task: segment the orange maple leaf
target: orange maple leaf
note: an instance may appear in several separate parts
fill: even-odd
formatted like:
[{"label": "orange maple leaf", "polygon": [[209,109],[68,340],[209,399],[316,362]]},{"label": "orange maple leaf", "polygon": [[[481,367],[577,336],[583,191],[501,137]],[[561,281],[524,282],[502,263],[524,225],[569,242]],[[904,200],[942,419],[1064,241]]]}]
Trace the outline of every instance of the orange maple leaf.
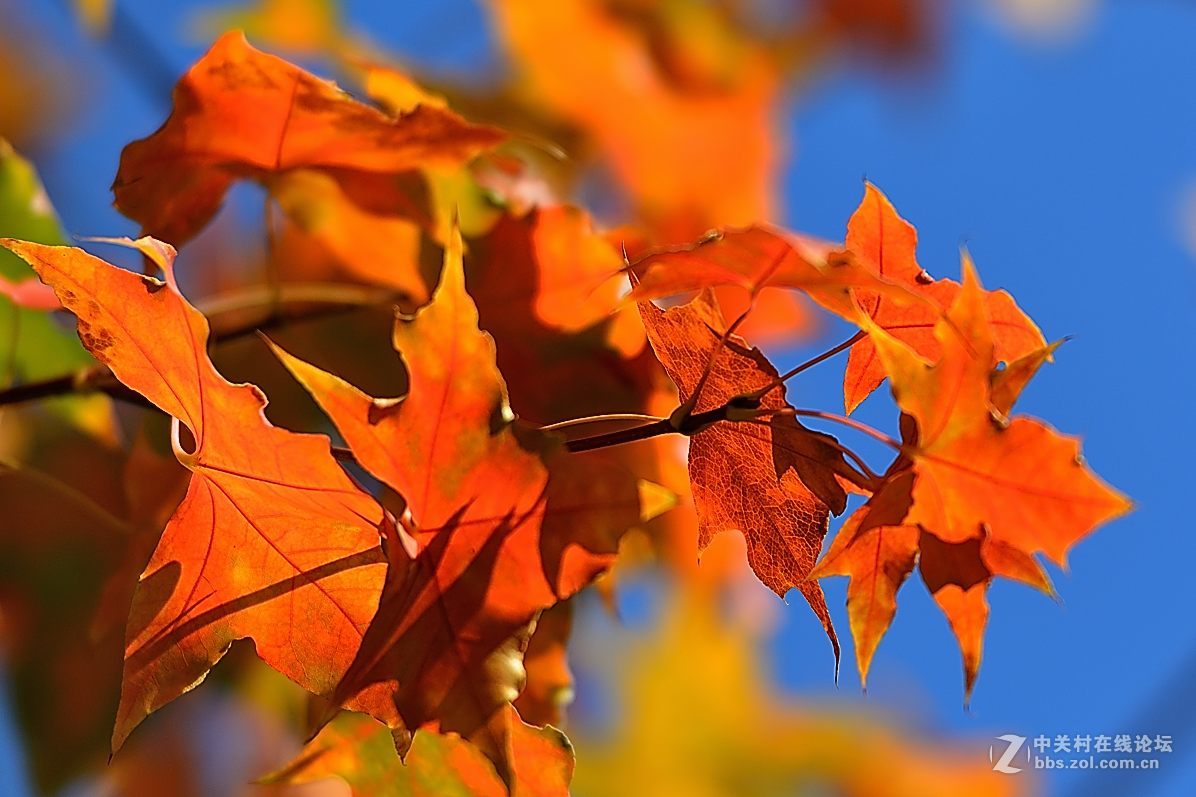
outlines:
[{"label": "orange maple leaf", "polygon": [[[772,110],[780,87],[776,69],[761,52],[745,45],[715,9],[694,3],[665,15],[645,6],[643,29],[629,16],[594,0],[561,0],[548,4],[525,0],[497,0],[489,4],[500,41],[506,47],[531,99],[584,131],[593,140],[641,214],[669,242],[685,240],[716,224],[748,224],[770,217],[780,154],[773,136]],[[684,25],[684,34],[666,28],[677,21]],[[709,58],[711,48],[725,57]]]},{"label": "orange maple leaf", "polygon": [[823,558],[809,575],[812,580],[834,575],[850,576],[847,594],[848,615],[862,684],[866,685],[868,670],[877,645],[889,627],[896,612],[896,593],[914,566],[918,548],[918,528],[903,523],[909,508],[909,483],[913,475],[907,470],[888,481],[864,505],[845,520]]},{"label": "orange maple leaf", "polygon": [[1055,347],[1049,345],[1018,360],[1005,371],[994,371],[995,326],[988,311],[990,295],[983,290],[969,259],[964,256],[964,280],[950,308],[933,328],[940,356],[933,364],[861,311],[862,327],[869,332],[904,416],[901,452],[874,496],[848,520],[812,576],[849,575],[848,605],[861,679],[866,680],[870,661],[894,614],[896,591],[917,562],[924,580],[958,637],[964,661],[965,696],[970,696],[978,672],[988,608],[985,596],[993,576],[1005,576],[1053,594],[1049,579],[1034,555],[1040,551],[1062,566],[1068,549],[1098,526],[1130,510],[1129,501],[1090,472],[1080,461],[1078,440],[1062,436],[1039,421],[1024,417],[1006,418],[1019,391]]},{"label": "orange maple leaf", "polygon": [[[659,415],[677,406],[675,390],[650,350],[636,307],[623,305],[612,316],[611,309],[621,301],[619,280],[608,280],[610,267],[622,268],[619,241],[631,232],[604,235],[593,231],[587,214],[566,206],[546,206],[524,214],[504,213],[484,236],[471,240],[466,262],[468,291],[477,304],[481,327],[495,338],[499,369],[505,378],[512,407],[520,417],[540,425],[615,413]],[[688,493],[688,478],[675,441],[663,437],[633,446],[622,446],[586,453],[585,463],[603,460],[629,468],[639,476],[662,485],[679,497]],[[691,512],[667,512],[645,527],[657,552],[672,565],[688,571],[695,563],[696,530]]]},{"label": "orange maple leaf", "polygon": [[406,545],[395,545],[386,595],[359,657],[336,692],[335,702],[371,714],[394,727],[400,751],[409,746],[411,733],[420,727],[459,732],[483,748],[506,778],[510,775],[509,741],[502,726],[500,708],[517,696],[523,684],[522,653],[537,613],[586,585],[612,562],[622,532],[641,521],[639,485],[629,471],[565,455],[557,437],[520,424],[510,412],[491,337],[479,330],[477,310],[465,290],[460,237],[455,234],[447,247],[441,282],[431,302],[412,319],[396,321],[393,341],[409,373],[409,393],[402,399],[374,399],[342,380],[279,350],[280,358],[330,416],[364,467],[405,499],[411,535],[398,533]]},{"label": "orange maple leaf", "polygon": [[832,243],[758,224],[749,228],[713,231],[693,245],[647,254],[631,265],[639,281],[631,295],[642,301],[723,286],[736,286],[755,299],[764,288],[777,287],[800,290],[826,309],[850,321],[856,321],[857,309],[852,293],[867,291],[882,295],[901,307],[911,304],[929,305],[928,301],[905,286],[888,279]]},{"label": "orange maple leaf", "polygon": [[[845,246],[863,265],[882,277],[905,286],[929,301],[897,303],[875,291],[863,290],[857,292],[858,302],[875,323],[928,359],[936,360],[942,349],[933,329],[959,293],[959,283],[949,279],[933,279],[916,261],[917,232],[911,224],[900,216],[881,191],[867,183],[863,200],[849,221]],[[1012,361],[1045,347],[1045,340],[1034,322],[1025,315],[1006,291],[985,292],[984,299],[994,335],[994,356],[996,360]],[[885,372],[871,338],[864,338],[852,345],[844,378],[844,399],[846,411],[850,413],[884,381]]]},{"label": "orange maple leaf", "polygon": [[965,542],[983,525],[995,539],[1031,554],[1040,550],[1062,565],[1067,549],[1096,526],[1128,510],[1129,502],[1090,473],[1080,460],[1078,440],[1062,436],[1039,421],[1019,416],[1006,423],[994,417],[991,395],[994,337],[985,296],[968,258],[964,259],[964,287],[935,332],[943,353],[933,366],[909,346],[871,322],[867,326],[892,385],[897,404],[918,423],[917,445],[910,453],[918,474],[912,491],[914,503],[909,520],[919,523],[947,542]]},{"label": "orange maple leaf", "polygon": [[[431,165],[458,165],[502,141],[505,136],[494,128],[472,125],[443,107],[421,105],[395,118],[355,100],[332,84],[276,57],[252,48],[239,31],[226,34],[180,79],[174,93],[174,109],[159,131],[124,148],[113,189],[118,210],[142,224],[143,232],[179,245],[193,237],[216,213],[229,187],[238,179],[256,179],[270,187],[274,178],[302,170],[317,170],[335,179],[342,195],[332,197],[339,202],[347,198],[361,209],[353,217],[359,223],[364,213],[396,215],[431,223],[428,213],[413,196],[411,172]],[[400,286],[411,291],[418,302],[427,295],[409,274]],[[293,179],[285,198],[292,204]]]},{"label": "orange maple leaf", "polygon": [[[123,382],[175,419],[174,450],[178,459],[192,474],[186,496],[171,517],[134,593],[127,632],[121,701],[112,740],[115,750],[145,716],[198,684],[237,638],[252,638],[260,658],[314,694],[330,695],[354,659],[381,595],[386,568],[379,542],[380,506],[353,483],[331,456],[327,437],[297,434],[272,426],[264,417],[265,398],[255,386],[230,384],[214,368],[206,353],[208,321],[179,294],[172,272],[174,249],[150,238],[130,243],[156,262],[165,274],[166,282],[125,271],[75,248],[46,246],[6,239],[0,243],[28,261],[78,321],[78,333],[85,346]],[[185,427],[194,442],[186,444],[181,427]]]},{"label": "orange maple leaf", "polygon": [[477,304],[481,327],[496,338],[498,364],[508,383],[512,404],[519,415],[537,423],[551,423],[581,416],[644,411],[659,371],[645,345],[643,330],[633,307],[625,307],[612,314],[620,301],[620,272],[623,266],[618,247],[593,230],[588,214],[568,206],[547,206],[521,215],[503,214],[485,235],[471,241],[467,264],[469,292]]}]

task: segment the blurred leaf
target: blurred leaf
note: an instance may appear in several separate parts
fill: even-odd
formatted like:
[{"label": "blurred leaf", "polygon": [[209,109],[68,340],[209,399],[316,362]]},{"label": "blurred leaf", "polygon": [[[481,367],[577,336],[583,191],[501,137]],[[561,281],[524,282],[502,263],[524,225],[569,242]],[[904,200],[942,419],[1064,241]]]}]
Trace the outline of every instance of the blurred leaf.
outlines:
[{"label": "blurred leaf", "polygon": [[566,737],[554,728],[536,728],[523,723],[513,708],[507,707],[501,717],[509,726],[513,761],[518,765],[508,788],[493,765],[478,749],[455,734],[420,733],[415,737],[404,764],[396,754],[389,729],[360,714],[342,713],[321,731],[289,765],[263,779],[267,783],[307,784],[336,776],[350,785],[352,797],[507,797],[566,797],[573,768],[573,750]]},{"label": "blurred leaf", "polygon": [[738,627],[725,624],[716,613],[715,602],[683,590],[668,603],[651,639],[638,641],[630,650],[619,648],[614,711],[617,723],[602,736],[574,731],[578,760],[574,783],[575,797],[618,797],[629,794],[649,794],[659,797],[766,797],[795,794],[832,794],[850,797],[1010,797],[1028,793],[1027,781],[994,773],[980,745],[968,758],[950,747],[935,745],[861,713],[807,709],[791,703],[758,668],[757,642]]},{"label": "blurred leaf", "polygon": [[247,35],[272,47],[297,54],[323,54],[337,49],[343,41],[338,0],[258,0],[243,5],[203,10],[197,17],[194,24],[206,38],[236,29],[243,30]]},{"label": "blurred leaf", "polygon": [[[424,105],[396,118],[355,100],[339,88],[283,60],[252,48],[238,31],[224,35],[183,77],[175,89],[173,112],[157,132],[124,148],[114,189],[117,209],[142,224],[143,232],[179,246],[191,238],[215,215],[232,183],[240,179],[260,180],[270,190],[280,178],[286,207],[297,213],[299,226],[324,231],[334,252],[344,257],[347,230],[331,226],[338,216],[359,228],[378,217],[396,215],[431,225],[418,186],[423,186],[417,171],[428,166],[458,166],[506,137],[496,129],[473,125],[446,109]],[[314,206],[298,201],[295,170],[317,170],[337,183],[343,195],[330,194],[321,181]],[[394,273],[396,269],[414,269],[397,254],[377,266],[387,284],[415,285],[419,276]],[[418,304],[428,299],[423,285],[413,297]],[[345,200],[359,206],[350,211]]]},{"label": "blurred leaf", "polygon": [[695,237],[714,225],[744,225],[768,219],[773,213],[780,158],[773,117],[779,98],[779,77],[766,57],[740,39],[713,4],[696,2],[643,5],[628,14],[620,14],[617,5],[596,0],[558,0],[549,4],[530,0],[490,0],[496,31],[518,72],[520,94],[583,130],[595,144],[600,158],[608,163],[638,212],[667,244]]},{"label": "blurred leaf", "polygon": [[[95,362],[68,328],[60,325],[42,308],[17,306],[4,291],[0,291],[0,385],[28,382],[60,376]],[[62,244],[65,237],[53,208],[32,165],[13,150],[7,142],[0,138],[0,237],[15,237],[47,244]],[[50,406],[62,416],[97,434],[111,437],[112,429],[109,402],[101,397],[56,399]],[[22,291],[31,291],[29,281],[38,279],[33,270],[17,256],[0,247],[0,279]]]}]

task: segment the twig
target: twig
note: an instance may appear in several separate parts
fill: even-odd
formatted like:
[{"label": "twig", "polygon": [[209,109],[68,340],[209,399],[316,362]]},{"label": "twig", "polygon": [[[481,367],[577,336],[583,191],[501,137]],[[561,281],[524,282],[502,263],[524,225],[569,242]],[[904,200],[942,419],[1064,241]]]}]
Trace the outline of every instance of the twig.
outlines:
[{"label": "twig", "polygon": [[743,408],[734,398],[717,408],[685,416],[678,427],[673,418],[667,418],[643,425],[613,432],[566,441],[565,448],[571,452],[581,452],[599,449],[652,438],[666,434],[679,433],[688,436],[695,434],[715,423],[729,420],[731,413],[742,412]]},{"label": "twig", "polygon": [[[269,331],[290,323],[316,320],[353,310],[390,304],[402,297],[392,291],[340,284],[297,284],[282,286],[279,308],[271,311],[269,290],[260,288],[221,298],[208,305],[206,314],[213,318],[231,316],[262,306],[266,312],[259,318],[214,330],[210,339],[214,344],[232,341],[260,331]],[[95,364],[72,373],[15,386],[0,390],[0,407],[56,396],[100,392],[113,398],[142,406],[151,406],[144,398],[120,384],[106,366]]]}]

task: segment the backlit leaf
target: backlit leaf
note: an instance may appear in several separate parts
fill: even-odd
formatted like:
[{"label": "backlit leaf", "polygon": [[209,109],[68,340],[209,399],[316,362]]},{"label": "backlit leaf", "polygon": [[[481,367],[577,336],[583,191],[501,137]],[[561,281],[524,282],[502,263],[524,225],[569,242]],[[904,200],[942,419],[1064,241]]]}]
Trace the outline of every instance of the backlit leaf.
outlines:
[{"label": "backlit leaf", "polygon": [[[764,423],[718,423],[691,436],[689,448],[689,475],[699,523],[699,548],[705,548],[717,533],[736,530],[746,537],[748,561],[759,579],[780,596],[797,586],[820,619],[838,655],[838,646],[820,586],[806,579],[820,551],[832,509],[842,511],[846,497],[834,474],[844,467],[841,452],[791,417],[778,416]],[[639,309],[655,353],[677,386],[682,402],[690,398],[717,345],[726,323],[708,291],[685,305],[664,310],[642,301]],[[716,408],[731,399],[771,383],[778,373],[759,351],[733,335],[716,358],[694,409],[696,413]],[[783,386],[764,394],[761,409],[781,410],[788,407]]]},{"label": "backlit leaf", "polygon": [[493,340],[478,329],[477,310],[465,290],[459,237],[450,243],[441,282],[431,302],[412,319],[397,319],[393,338],[409,376],[409,393],[401,399],[375,399],[334,376],[279,351],[284,363],[328,413],[364,468],[405,498],[411,538],[394,550],[386,597],[359,656],[333,697],[336,702],[374,715],[395,729],[400,750],[406,749],[412,733],[421,728],[458,733],[478,745],[509,780],[512,770],[501,710],[523,687],[522,653],[537,613],[578,590],[611,564],[621,533],[642,520],[637,480],[621,468],[583,462],[562,452],[558,439],[517,422],[507,404],[505,386],[496,368]]},{"label": "backlit leaf", "polygon": [[[881,277],[904,286],[914,293],[925,298],[924,302],[894,302],[891,297],[868,290],[857,291],[858,300],[873,322],[926,358],[935,361],[942,350],[934,328],[961,288],[954,280],[933,278],[918,265],[915,256],[917,233],[913,226],[899,216],[887,198],[873,184],[867,184],[862,202],[849,221],[845,247],[865,266]],[[1042,348],[1046,343],[1036,325],[1019,309],[1010,295],[1004,291],[991,291],[984,294],[986,309],[993,331],[995,360],[1011,362]],[[884,367],[870,338],[864,338],[851,347],[844,379],[844,399],[847,412],[851,412],[885,380]]]},{"label": "backlit leaf", "polygon": [[2,244],[26,259],[78,320],[78,333],[85,346],[123,382],[176,419],[174,453],[192,473],[188,492],[168,523],[134,594],[127,635],[121,703],[112,740],[115,749],[146,715],[198,684],[237,638],[250,637],[262,659],[314,694],[330,694],[350,664],[378,604],[384,573],[377,528],[383,517],[377,504],[351,481],[331,456],[326,437],[295,434],[272,426],[264,417],[265,398],[255,386],[230,384],[215,370],[206,354],[207,322],[177,291],[172,272],[174,250],[150,238],[132,243],[164,270],[166,282],[124,271],[77,249],[6,240]]}]

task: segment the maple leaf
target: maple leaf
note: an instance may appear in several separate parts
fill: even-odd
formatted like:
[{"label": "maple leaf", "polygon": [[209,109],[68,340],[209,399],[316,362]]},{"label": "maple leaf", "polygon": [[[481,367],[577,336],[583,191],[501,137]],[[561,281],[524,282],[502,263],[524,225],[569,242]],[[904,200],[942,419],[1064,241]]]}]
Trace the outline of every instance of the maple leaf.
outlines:
[{"label": "maple leaf", "polygon": [[1029,553],[1041,551],[1062,565],[1068,548],[1098,525],[1128,510],[1129,502],[1094,476],[1080,461],[1078,440],[1062,436],[1039,421],[1019,416],[1004,424],[994,420],[990,383],[995,343],[984,294],[970,261],[964,257],[964,287],[935,333],[943,352],[933,365],[904,343],[872,323],[868,329],[890,379],[898,405],[918,423],[917,445],[910,453],[918,473],[912,492],[914,504],[909,519],[924,526],[948,543],[967,540],[983,525],[995,539]]},{"label": "maple leaf", "polygon": [[459,732],[483,749],[506,779],[510,774],[509,745],[502,722],[502,706],[517,696],[523,683],[522,653],[537,613],[580,589],[611,564],[622,532],[641,521],[640,484],[627,470],[566,456],[556,437],[519,424],[510,412],[491,337],[478,329],[478,312],[465,290],[460,237],[455,235],[447,248],[441,282],[431,302],[412,318],[396,320],[393,341],[408,372],[409,393],[401,399],[374,399],[344,381],[279,350],[280,358],[334,421],[362,466],[405,499],[412,537],[394,548],[387,593],[360,655],[333,697],[337,703],[369,713],[394,728],[400,752],[418,728]]},{"label": "maple leaf", "polygon": [[1053,595],[1051,584],[1034,554],[1041,552],[1062,566],[1068,548],[1098,526],[1129,510],[1130,502],[1091,473],[1080,461],[1078,440],[1062,436],[1041,422],[1024,417],[1006,418],[1023,386],[1056,346],[1046,346],[1012,363],[1008,375],[993,370],[994,330],[988,299],[968,258],[964,257],[964,281],[946,315],[933,327],[941,358],[933,364],[870,318],[863,321],[891,382],[896,401],[904,412],[902,450],[879,489],[845,524],[812,576],[849,575],[848,605],[861,680],[865,682],[873,653],[894,616],[896,591],[917,563],[924,581],[947,618],[964,654],[965,700],[971,695],[980,665],[983,633],[988,616],[986,591],[994,576],[1010,577]]},{"label": "maple leaf", "polygon": [[563,601],[542,612],[538,619],[524,656],[524,663],[527,675],[525,687],[514,705],[521,716],[535,725],[561,725],[565,709],[573,700],[573,678],[567,659],[567,645],[573,623],[573,601]]},{"label": "maple leaf", "polygon": [[[422,230],[421,223],[387,208],[362,207],[346,189],[344,177],[337,179],[322,170],[296,169],[279,175],[271,181],[271,194],[284,214],[285,223],[279,229],[274,256],[278,262],[287,264],[290,274],[304,267],[319,272],[321,265],[330,264],[342,272],[366,281],[390,286],[416,302],[426,301],[427,291],[419,263]],[[406,193],[420,197],[427,193],[418,180],[403,178]],[[419,216],[423,212],[413,209],[412,214]]]},{"label": "maple leaf", "polygon": [[[917,232],[913,226],[899,215],[881,191],[869,182],[863,200],[849,221],[845,246],[863,266],[925,298],[925,302],[895,302],[880,293],[862,289],[856,293],[859,304],[875,323],[931,361],[938,359],[941,347],[934,330],[944,311],[952,304],[960,290],[959,283],[949,279],[933,279],[916,261]],[[984,300],[994,335],[994,358],[1006,362],[1023,357],[1045,346],[1045,340],[1036,325],[1019,308],[1007,292],[998,290],[984,293]],[[871,338],[866,337],[852,345],[844,377],[844,403],[849,414],[884,381],[885,371]]]},{"label": "maple leaf", "polygon": [[853,292],[872,291],[902,306],[929,302],[904,286],[889,280],[831,243],[761,225],[746,228],[713,231],[693,245],[645,255],[631,265],[639,281],[631,296],[640,300],[661,298],[721,286],[737,286],[754,298],[766,287],[780,287],[800,290],[826,309],[852,322],[856,321],[857,311]]},{"label": "maple leaf", "polygon": [[530,284],[510,286],[512,290],[530,289],[529,299],[539,319],[548,326],[566,331],[578,331],[604,319],[615,310],[619,302],[620,286],[615,278],[621,274],[623,261],[618,249],[608,240],[595,232],[589,214],[576,207],[558,205],[535,209],[522,223],[530,239],[531,255],[539,266]]},{"label": "maple leaf", "polygon": [[974,537],[959,543],[945,543],[907,520],[912,503],[912,487],[915,474],[908,459],[899,458],[878,491],[843,523],[828,550],[809,577],[815,579],[836,575],[849,577],[847,605],[861,684],[864,688],[876,648],[895,617],[897,592],[916,565],[937,604],[941,607],[958,639],[964,656],[966,694],[970,695],[979,667],[983,633],[989,610],[984,596],[994,576],[1016,579],[1051,595],[1055,594],[1046,573],[1032,556],[1016,550],[978,531]]},{"label": "maple leaf", "polygon": [[[336,180],[342,193],[365,213],[398,215],[429,223],[426,210],[412,190],[413,172],[428,165],[459,165],[503,140],[503,134],[492,128],[472,125],[443,107],[421,105],[395,118],[355,100],[335,86],[283,60],[252,48],[239,31],[223,35],[181,79],[175,90],[173,111],[159,131],[124,148],[113,189],[117,208],[141,224],[143,232],[177,245],[193,237],[215,214],[231,184],[238,179],[256,179],[271,187],[274,179],[296,170],[318,170]],[[426,299],[426,290],[413,294],[417,302]]]},{"label": "maple leaf", "polygon": [[936,603],[945,614],[959,644],[963,659],[966,702],[970,697],[978,674],[982,653],[983,635],[989,612],[986,595],[993,578],[1001,576],[1025,583],[1048,594],[1055,594],[1047,575],[1034,557],[981,532],[962,542],[945,542],[933,533],[923,529],[918,538],[918,565],[921,576]]},{"label": "maple leaf", "polygon": [[[264,417],[265,398],[255,386],[230,384],[214,369],[205,351],[208,334],[207,320],[183,299],[173,279],[173,248],[150,238],[131,243],[162,268],[167,282],[127,272],[75,248],[45,246],[7,239],[2,244],[29,262],[78,320],[78,333],[85,346],[123,382],[174,418],[174,454],[192,473],[186,496],[168,522],[134,593],[127,634],[121,700],[112,742],[115,750],[146,715],[198,684],[237,638],[252,638],[260,658],[314,694],[330,694],[354,658],[366,628],[377,607],[385,575],[378,530],[383,515],[377,504],[354,484],[331,456],[327,437],[295,434],[272,426]],[[185,427],[194,442],[188,449],[180,426]]]},{"label": "maple leaf", "polygon": [[[771,114],[781,84],[775,68],[763,54],[746,45],[715,8],[689,3],[665,13],[645,6],[642,25],[597,0],[560,0],[549,5],[528,0],[502,0],[488,4],[499,40],[521,75],[520,89],[548,111],[581,129],[595,144],[643,217],[670,242],[686,240],[715,224],[747,224],[770,216],[780,155],[773,136]],[[728,56],[710,63],[708,47]],[[680,63],[691,67],[678,75]]]},{"label": "maple leaf", "polygon": [[[737,283],[714,287],[715,296],[726,317],[735,318],[745,315],[737,331],[743,336],[760,344],[791,342],[796,339],[810,337],[819,327],[821,320],[815,308],[805,296],[786,290],[759,290],[755,292],[745,291]],[[648,238],[648,231],[639,227],[624,226],[608,232],[608,238],[617,243],[626,263],[636,263],[644,258],[676,247],[662,247],[662,240]],[[810,240],[811,248],[816,249],[820,246],[819,242]],[[707,230],[707,235],[714,236],[716,232]],[[744,315],[750,306],[751,312]]]},{"label": "maple leaf", "polygon": [[[586,212],[567,206],[545,206],[524,214],[504,213],[483,236],[471,240],[466,262],[468,291],[477,305],[481,327],[496,340],[498,366],[506,381],[512,407],[520,417],[541,425],[612,413],[666,415],[677,403],[675,390],[648,347],[639,314],[634,306],[620,305],[612,316],[611,311],[621,300],[616,281],[607,280],[609,269],[622,267],[616,235],[596,232]],[[603,461],[630,469],[645,480],[662,485],[675,496],[684,496],[689,490],[685,467],[674,440],[662,437],[631,446],[620,446],[586,453],[585,462]],[[690,570],[696,561],[696,530],[691,512],[665,512],[644,528],[656,553],[677,570]]]},{"label": "maple leaf", "polygon": [[1068,338],[1064,338],[1032,351],[1017,359],[1006,364],[1003,368],[993,371],[990,376],[990,399],[993,410],[1000,415],[1007,417],[1022,391],[1043,364],[1052,360],[1054,353]]},{"label": "maple leaf", "polygon": [[260,781],[269,784],[307,784],[335,777],[349,784],[351,797],[381,797],[394,794],[431,795],[455,794],[485,797],[567,797],[573,769],[573,748],[561,732],[553,728],[537,728],[523,723],[513,708],[506,707],[501,718],[509,725],[515,771],[510,789],[498,775],[493,764],[472,745],[454,734],[420,733],[414,740],[404,765],[395,755],[392,736],[384,726],[360,714],[342,713],[329,724],[287,765]]},{"label": "maple leaf", "polygon": [[[699,526],[699,549],[704,549],[718,532],[740,531],[746,540],[748,561],[759,580],[782,597],[792,586],[799,589],[821,621],[838,656],[838,644],[820,586],[806,579],[821,549],[831,511],[842,512],[847,498],[836,476],[848,469],[833,439],[805,428],[791,416],[777,415],[763,423],[720,423],[695,433],[689,442],[688,469]],[[685,305],[663,310],[648,302],[640,302],[640,313],[656,356],[677,386],[682,402],[689,401],[720,342],[725,324],[713,295],[706,291]],[[697,413],[721,407],[725,402],[774,382],[779,373],[759,350],[732,334],[714,359],[693,411]],[[762,410],[789,409],[783,385],[764,394],[759,403]]]},{"label": "maple leaf", "polygon": [[[27,265],[6,251],[0,251],[0,301],[0,329],[6,330],[0,348],[6,376],[20,383],[55,377],[70,370],[86,367],[92,361],[77,339],[45,313],[60,307],[52,292],[38,281]],[[43,186],[32,164],[13,149],[4,138],[0,136],[0,236],[26,239],[48,244],[62,244],[65,235]],[[114,422],[109,400],[99,396],[78,396],[53,402],[49,406],[54,413],[104,439],[115,438]]]},{"label": "maple leaf", "polygon": [[912,473],[906,470],[898,477],[887,481],[865,504],[845,520],[822,559],[810,574],[811,580],[835,575],[850,576],[847,594],[848,614],[862,686],[866,686],[870,664],[878,644],[895,616],[897,591],[913,569],[918,551],[918,527],[903,523],[909,508],[909,491]]},{"label": "maple leaf", "polygon": [[623,266],[617,247],[594,230],[586,212],[567,206],[548,206],[520,215],[504,214],[484,236],[471,241],[467,264],[469,292],[477,303],[481,326],[497,340],[498,365],[508,383],[512,405],[520,416],[538,423],[551,423],[581,416],[645,411],[660,372],[646,348],[643,329],[633,308],[626,307],[612,314],[621,301],[616,277]]}]

